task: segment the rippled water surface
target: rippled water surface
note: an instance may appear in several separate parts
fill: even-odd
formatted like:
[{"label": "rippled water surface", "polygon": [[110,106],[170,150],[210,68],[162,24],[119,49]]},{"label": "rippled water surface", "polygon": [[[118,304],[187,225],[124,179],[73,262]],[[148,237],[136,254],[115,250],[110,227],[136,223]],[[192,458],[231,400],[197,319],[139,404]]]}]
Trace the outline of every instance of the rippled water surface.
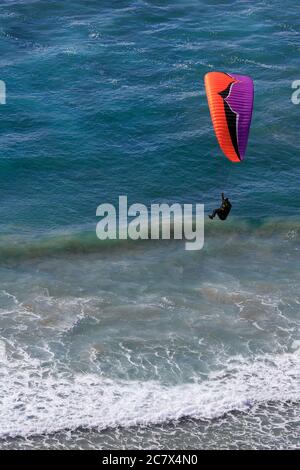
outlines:
[{"label": "rippled water surface", "polygon": [[[299,23],[294,2],[264,1],[90,1],[3,1],[0,14],[0,79],[7,83],[7,104],[0,107],[0,448],[185,448],[299,448],[300,337],[299,332],[299,108],[291,103],[292,82],[299,78]],[[95,238],[96,208],[102,202],[115,203],[120,194],[128,195],[129,202],[204,202],[207,211],[218,205],[221,190],[230,196],[233,204],[232,215],[226,223],[206,221],[204,250],[187,253],[182,242],[101,243]],[[203,75],[212,69],[252,75],[255,86],[254,114],[246,161],[234,166],[221,155],[213,133],[203,86]]]}]

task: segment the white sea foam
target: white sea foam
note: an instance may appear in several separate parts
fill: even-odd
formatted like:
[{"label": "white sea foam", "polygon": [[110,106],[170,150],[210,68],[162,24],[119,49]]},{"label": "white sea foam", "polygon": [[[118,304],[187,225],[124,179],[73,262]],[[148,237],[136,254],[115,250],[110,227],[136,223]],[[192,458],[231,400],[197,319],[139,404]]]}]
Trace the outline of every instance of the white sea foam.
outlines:
[{"label": "white sea foam", "polygon": [[300,400],[300,355],[298,349],[293,354],[269,355],[256,358],[252,363],[242,357],[231,357],[221,371],[210,374],[207,380],[196,383],[187,383],[175,386],[165,386],[159,382],[149,381],[115,381],[93,374],[75,374],[68,371],[59,373],[43,368],[39,361],[30,359],[29,355],[23,354],[22,360],[2,364],[0,368],[0,437],[29,436],[83,428],[102,430],[109,427],[154,424],[177,420],[183,417],[192,417],[196,419],[211,419],[220,417],[229,412],[236,410],[247,412],[253,407],[272,401],[283,402]]}]

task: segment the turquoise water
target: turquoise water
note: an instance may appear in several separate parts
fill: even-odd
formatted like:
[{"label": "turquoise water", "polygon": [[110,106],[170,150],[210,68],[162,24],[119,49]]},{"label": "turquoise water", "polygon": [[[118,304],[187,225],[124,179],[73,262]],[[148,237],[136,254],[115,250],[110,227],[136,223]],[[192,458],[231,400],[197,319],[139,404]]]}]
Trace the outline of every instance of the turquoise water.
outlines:
[{"label": "turquoise water", "polygon": [[[295,2],[263,1],[88,1],[3,1],[0,16],[0,79],[7,83],[7,105],[0,105],[0,282],[0,448],[156,448],[299,448],[299,226],[299,109],[291,100],[293,80],[299,79],[299,22]],[[206,220],[204,250],[187,254],[181,242],[100,243],[95,236],[97,206],[104,202],[116,203],[120,194],[126,194],[130,202],[203,202],[207,211],[218,205],[221,191],[227,192],[233,204],[232,215],[226,223]],[[214,69],[253,76],[255,88],[254,113],[246,160],[235,166],[222,156],[213,133],[203,86],[203,75]]]}]

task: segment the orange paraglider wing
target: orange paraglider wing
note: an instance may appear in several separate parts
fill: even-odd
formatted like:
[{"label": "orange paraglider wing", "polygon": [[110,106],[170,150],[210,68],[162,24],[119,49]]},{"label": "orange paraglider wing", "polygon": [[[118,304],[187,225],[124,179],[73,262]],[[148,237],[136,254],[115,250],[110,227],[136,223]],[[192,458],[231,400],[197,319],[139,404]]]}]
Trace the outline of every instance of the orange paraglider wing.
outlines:
[{"label": "orange paraglider wing", "polygon": [[254,95],[253,83],[250,77],[234,74],[229,74],[221,72],[211,72],[205,75],[205,86],[211,117],[218,142],[224,154],[233,162],[240,162],[244,157],[246,149],[252,114],[253,104],[253,93]]}]

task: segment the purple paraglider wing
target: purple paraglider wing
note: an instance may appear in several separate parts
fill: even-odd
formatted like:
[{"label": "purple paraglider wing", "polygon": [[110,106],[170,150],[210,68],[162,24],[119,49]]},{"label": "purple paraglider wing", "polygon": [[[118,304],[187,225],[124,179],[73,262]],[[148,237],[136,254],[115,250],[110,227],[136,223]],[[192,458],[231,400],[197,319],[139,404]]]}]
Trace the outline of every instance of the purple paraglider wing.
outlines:
[{"label": "purple paraglider wing", "polygon": [[243,160],[245,155],[252,116],[254,95],[254,88],[252,79],[250,77],[234,74],[229,74],[237,81],[232,87],[230,94],[226,100],[230,107],[237,116],[237,138],[239,155],[241,160]]}]

